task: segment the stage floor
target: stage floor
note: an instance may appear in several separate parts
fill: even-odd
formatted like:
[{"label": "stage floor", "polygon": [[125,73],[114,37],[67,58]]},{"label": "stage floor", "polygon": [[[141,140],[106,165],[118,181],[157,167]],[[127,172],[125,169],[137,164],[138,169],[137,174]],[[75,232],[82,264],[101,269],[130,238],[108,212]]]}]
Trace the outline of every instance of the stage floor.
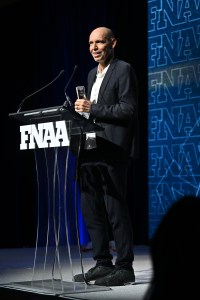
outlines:
[{"label": "stage floor", "polygon": [[[133,248],[135,255],[134,267],[136,278],[135,284],[121,287],[101,287],[93,285],[88,285],[84,283],[74,283],[72,279],[75,274],[82,272],[82,267],[85,272],[94,265],[91,251],[82,252],[82,265],[78,247],[74,246],[70,247],[71,260],[69,258],[68,249],[63,247],[55,254],[55,249],[48,248],[48,255],[45,256],[46,248],[38,248],[35,260],[35,248],[29,248],[5,249],[0,249],[0,300],[23,299],[73,299],[96,300],[115,300],[120,299],[142,300],[149,285],[152,275],[152,266],[148,246],[138,245]],[[115,253],[113,250],[113,260],[115,260]]]}]

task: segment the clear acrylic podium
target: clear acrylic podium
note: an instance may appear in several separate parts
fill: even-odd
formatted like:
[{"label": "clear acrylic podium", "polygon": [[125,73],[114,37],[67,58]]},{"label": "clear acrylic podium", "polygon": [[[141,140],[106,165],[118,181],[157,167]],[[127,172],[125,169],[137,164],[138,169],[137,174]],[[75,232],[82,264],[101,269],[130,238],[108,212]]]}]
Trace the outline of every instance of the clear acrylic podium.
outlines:
[{"label": "clear acrylic podium", "polygon": [[[82,136],[87,132],[95,132],[104,129],[74,111],[69,110],[63,106],[56,106],[47,108],[18,112],[9,114],[9,117],[17,120],[21,123],[20,130],[21,133],[30,129],[29,136],[23,137],[24,141],[22,144],[22,136],[20,147],[28,144],[28,138],[32,139],[32,145],[30,141],[26,149],[33,149],[34,153],[37,187],[37,228],[32,275],[29,281],[17,282],[12,282],[4,285],[0,285],[0,289],[8,290],[14,292],[26,293],[26,300],[33,294],[37,293],[37,300],[45,296],[53,296],[59,298],[68,298],[64,295],[92,291],[101,291],[110,290],[110,288],[97,286],[86,283],[77,283],[73,281],[74,271],[73,261],[68,229],[68,202],[70,199],[67,194],[67,185],[69,177],[69,159],[71,136],[77,135],[81,144]],[[42,248],[39,245],[40,236],[41,208],[45,213],[45,244]],[[77,232],[78,250],[80,257],[80,261],[82,272],[84,273],[82,262],[82,258],[79,237],[78,220],[74,220]],[[44,174],[40,178],[39,169],[38,155],[41,159],[42,154]],[[66,129],[67,138],[69,139],[69,144],[62,140],[61,130]],[[71,273],[71,280],[65,280],[64,275],[66,268],[69,268]],[[60,230],[65,232],[64,246],[60,243]],[[33,131],[39,129],[36,136],[38,140],[33,143],[32,135]],[[42,184],[43,186],[45,181],[45,195],[40,192]],[[63,167],[60,171],[58,160],[62,159]],[[58,146],[54,147],[52,139],[57,137],[56,142]],[[53,234],[53,238],[50,242],[50,230]],[[75,183],[75,194],[77,198],[77,186]],[[58,122],[63,127],[58,127]],[[59,133],[55,133],[56,128]],[[35,147],[29,147],[34,144]],[[23,131],[24,125],[26,129]],[[53,134],[53,138],[49,135]],[[77,208],[75,204],[75,211]]]}]

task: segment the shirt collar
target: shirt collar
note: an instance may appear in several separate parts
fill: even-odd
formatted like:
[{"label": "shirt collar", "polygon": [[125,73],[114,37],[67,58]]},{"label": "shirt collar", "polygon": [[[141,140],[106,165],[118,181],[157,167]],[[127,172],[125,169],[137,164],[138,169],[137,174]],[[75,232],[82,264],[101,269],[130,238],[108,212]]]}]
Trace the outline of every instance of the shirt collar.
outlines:
[{"label": "shirt collar", "polygon": [[104,77],[110,65],[110,63],[107,67],[106,66],[102,72],[99,71],[99,66],[97,69],[97,77]]}]

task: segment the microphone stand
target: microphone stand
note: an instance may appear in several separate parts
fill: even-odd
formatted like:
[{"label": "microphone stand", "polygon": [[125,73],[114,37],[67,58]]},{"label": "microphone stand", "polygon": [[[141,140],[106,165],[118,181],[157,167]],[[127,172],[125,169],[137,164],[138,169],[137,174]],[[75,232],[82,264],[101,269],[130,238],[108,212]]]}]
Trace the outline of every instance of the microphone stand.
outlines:
[{"label": "microphone stand", "polygon": [[64,72],[64,70],[61,70],[59,74],[50,82],[44,86],[42,87],[38,90],[37,90],[23,99],[20,104],[18,108],[17,112],[18,114],[21,110],[25,101],[29,98],[38,93],[49,86],[57,80]]}]

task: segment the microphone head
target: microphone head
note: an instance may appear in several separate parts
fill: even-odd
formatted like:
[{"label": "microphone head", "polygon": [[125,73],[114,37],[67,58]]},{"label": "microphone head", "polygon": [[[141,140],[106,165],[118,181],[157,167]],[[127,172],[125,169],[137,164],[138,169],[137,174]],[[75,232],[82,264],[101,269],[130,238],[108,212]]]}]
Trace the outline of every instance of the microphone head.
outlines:
[{"label": "microphone head", "polygon": [[59,76],[63,74],[64,73],[64,69],[60,71]]}]

